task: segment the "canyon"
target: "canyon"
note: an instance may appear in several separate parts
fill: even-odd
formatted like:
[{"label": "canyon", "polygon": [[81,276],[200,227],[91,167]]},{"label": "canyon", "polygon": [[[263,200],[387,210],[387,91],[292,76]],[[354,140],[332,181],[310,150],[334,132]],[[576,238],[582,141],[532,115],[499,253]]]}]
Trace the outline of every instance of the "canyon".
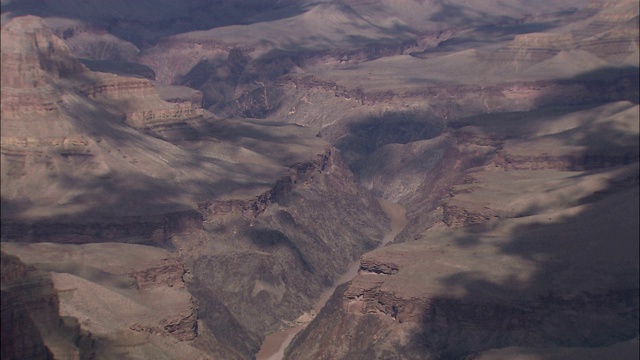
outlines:
[{"label": "canyon", "polygon": [[569,1],[556,4],[516,0],[484,2],[472,8],[465,1],[361,0],[321,1],[161,1],[151,7],[145,2],[2,0],[1,141],[2,359],[73,359],[508,359],[638,358],[640,111],[638,1]]}]

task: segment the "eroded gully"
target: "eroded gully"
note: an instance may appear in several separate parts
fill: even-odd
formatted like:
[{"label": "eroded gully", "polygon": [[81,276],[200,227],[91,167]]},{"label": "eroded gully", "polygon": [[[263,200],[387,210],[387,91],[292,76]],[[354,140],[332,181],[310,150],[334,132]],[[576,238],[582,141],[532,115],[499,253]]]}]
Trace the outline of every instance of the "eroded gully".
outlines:
[{"label": "eroded gully", "polygon": [[[272,333],[266,337],[259,351],[256,355],[256,360],[282,360],[285,350],[295,335],[306,327],[307,323]],[[381,246],[393,240],[398,233],[406,226],[407,222],[405,209],[401,206],[385,200],[379,199],[381,206],[391,221],[391,228],[385,235],[380,245]],[[324,291],[314,306],[313,311],[317,314],[326,303],[335,290],[337,286],[342,284],[350,280],[357,275],[360,264],[358,260],[351,263],[347,271],[336,281],[332,287]]]}]

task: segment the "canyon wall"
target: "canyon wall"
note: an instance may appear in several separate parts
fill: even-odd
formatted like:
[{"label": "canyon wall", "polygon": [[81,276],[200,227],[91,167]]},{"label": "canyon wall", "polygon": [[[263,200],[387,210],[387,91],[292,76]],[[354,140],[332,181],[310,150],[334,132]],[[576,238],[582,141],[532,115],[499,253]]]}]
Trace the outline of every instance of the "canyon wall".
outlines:
[{"label": "canyon wall", "polygon": [[[163,350],[178,357],[201,357],[205,353],[224,358],[251,358],[266,333],[282,328],[313,306],[314,299],[346,269],[347,265],[379,242],[388,223],[377,201],[359,185],[334,148],[314,136],[313,131],[286,124],[219,121],[190,101],[171,103],[163,101],[150,80],[90,71],[80,65],[78,72],[60,74],[53,68],[42,68],[55,53],[76,61],[40,19],[28,17],[15,19],[3,28],[3,40],[13,27],[40,27],[50,52],[41,53],[31,62],[43,85],[24,84],[3,76],[3,99],[16,93],[15,104],[25,104],[26,93],[44,110],[34,116],[30,108],[3,101],[2,159],[3,165],[3,209],[2,232],[3,250],[53,275],[52,297],[59,291],[61,312],[71,328],[94,335],[93,351],[102,355],[140,351],[150,357]],[[21,60],[5,57],[10,50],[32,56],[35,48],[3,46],[3,67]],[[28,41],[38,36],[26,31],[10,42]],[[28,351],[47,353],[35,337]],[[95,190],[103,194],[102,201],[86,201]],[[14,303],[3,304],[3,312],[17,311]],[[98,303],[92,294],[101,294]]]},{"label": "canyon wall", "polygon": [[[461,127],[449,128],[439,137],[403,145],[393,144],[381,147],[367,161],[381,161],[378,174],[373,163],[363,178],[406,204],[410,222],[392,244],[363,255],[358,276],[335,292],[333,298],[311,324],[293,340],[285,358],[387,358],[408,359],[465,358],[482,355],[485,350],[506,347],[535,349],[553,346],[558,348],[609,349],[637,336],[637,265],[634,255],[638,233],[634,223],[637,212],[637,137],[637,105],[626,101],[598,106],[545,109],[537,112],[479,116],[460,119]],[[435,192],[404,191],[407,185],[391,176],[383,164],[396,163],[393,173],[404,178],[414,172],[413,157],[423,158],[437,150],[448,155],[437,158],[420,180]],[[422,142],[425,153],[416,151]],[[526,141],[519,137],[526,128]]]},{"label": "canyon wall", "polygon": [[[3,356],[57,358],[253,358],[264,336],[314,317],[313,303],[359,257],[359,275],[336,291],[324,309],[292,343],[286,358],[387,358],[391,359],[484,358],[495,352],[549,351],[556,355],[571,347],[589,352],[598,346],[605,355],[637,338],[638,98],[638,15],[634,1],[548,4],[514,1],[508,8],[489,1],[472,8],[462,2],[356,1],[304,4],[294,1],[241,10],[236,3],[208,5],[167,2],[149,11],[136,4],[106,6],[97,0],[80,6],[73,1],[35,2],[29,11],[20,3],[3,4],[2,53],[2,165],[3,335],[15,339],[13,347],[2,347]],[[377,248],[389,223],[376,198],[381,197],[405,207],[409,223],[393,242]],[[18,14],[29,12],[48,15],[47,20]],[[211,26],[236,22],[242,25],[217,28]]]},{"label": "canyon wall", "polygon": [[[211,311],[233,314],[234,330],[228,329],[239,344],[245,338],[254,340],[243,345],[249,353],[257,351],[261,335],[285,328],[306,311],[312,309],[314,301],[346,268],[360,254],[376,246],[382,238],[386,222],[377,201],[361,187],[355,186],[353,176],[335,155],[329,152],[321,155],[314,161],[294,166],[290,176],[279,181],[273,189],[249,201],[232,200],[209,202],[200,207],[204,214],[204,231],[190,236],[176,236],[172,239],[173,245],[183,251],[193,277],[190,288],[204,306],[200,315],[212,329],[220,327],[222,318]],[[212,242],[212,247],[202,249],[202,242]]]},{"label": "canyon wall", "polygon": [[90,333],[80,328],[76,319],[68,317],[62,317],[59,312],[60,304],[58,293],[54,287],[51,275],[26,265],[14,256],[7,254],[3,250],[2,255],[2,357],[8,359],[36,358],[41,359],[67,358],[88,359],[94,355],[94,345]]}]

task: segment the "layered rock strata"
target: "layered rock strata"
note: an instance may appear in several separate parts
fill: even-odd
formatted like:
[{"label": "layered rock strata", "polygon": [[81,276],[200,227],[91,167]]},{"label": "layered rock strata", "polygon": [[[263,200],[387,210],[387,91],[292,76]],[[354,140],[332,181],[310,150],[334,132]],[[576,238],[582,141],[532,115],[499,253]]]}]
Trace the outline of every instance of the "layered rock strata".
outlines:
[{"label": "layered rock strata", "polygon": [[[511,243],[500,227],[474,228],[456,233],[432,231],[422,235],[423,239],[390,246],[365,256],[361,261],[361,274],[343,289],[338,289],[329,304],[305,332],[295,340],[288,354],[290,358],[369,358],[373,357],[428,358],[448,357],[463,358],[487,349],[507,346],[534,347],[562,346],[586,348],[608,346],[637,336],[638,300],[633,271],[629,272],[635,260],[623,254],[634,251],[634,232],[628,220],[635,216],[637,185],[637,178],[635,182],[622,181],[614,190],[607,190],[598,196],[595,204],[598,208],[579,215],[569,223],[555,223],[542,214],[536,217],[547,222],[513,228],[514,234],[524,231],[531,233],[519,236],[519,243]],[[616,238],[620,243],[604,251],[604,243],[588,239],[596,233],[603,235],[602,227],[605,223],[613,226]],[[535,241],[554,242],[564,261],[542,250],[549,244],[540,244]],[[581,219],[591,219],[591,212],[612,214],[586,227]],[[587,282],[577,280],[586,270],[593,274]],[[491,243],[498,247],[496,254],[484,247]],[[518,223],[527,224],[526,217],[521,217]],[[507,275],[512,266],[516,273]],[[524,258],[510,260],[510,255]],[[424,269],[418,269],[416,264],[423,264]],[[597,286],[593,284],[593,278],[598,278]]]},{"label": "layered rock strata", "polygon": [[[492,347],[599,346],[612,350],[637,335],[637,279],[630,270],[638,263],[624,255],[638,252],[631,240],[637,184],[637,111],[637,9],[626,1],[557,13],[524,16],[525,12],[557,7],[532,4],[499,9],[513,19],[500,18],[481,36],[460,24],[487,22],[486,14],[456,2],[440,4],[395,1],[376,5],[315,4],[310,11],[300,8],[275,22],[186,34],[163,40],[142,54],[141,60],[155,69],[160,82],[176,82],[202,90],[182,93],[185,87],[156,92],[148,68],[126,69],[137,49],[107,34],[92,44],[84,43],[90,28],[67,24],[56,29],[74,51],[108,63],[84,62],[91,69],[113,74],[90,72],[35,18],[16,19],[3,28],[2,184],[3,200],[2,239],[26,242],[2,247],[25,256],[43,240],[60,242],[47,252],[62,258],[77,250],[92,261],[43,261],[61,295],[63,311],[99,336],[97,352],[118,357],[142,353],[146,357],[207,358],[251,358],[264,334],[290,325],[353,259],[377,244],[386,223],[376,201],[357,182],[407,208],[411,222],[394,244],[362,257],[359,277],[339,292],[291,350],[290,357],[367,358],[473,357]],[[222,122],[201,109],[202,105],[221,115],[267,117],[303,126],[237,119]],[[135,264],[151,254],[155,261],[133,268],[123,265],[96,268],[93,264],[136,255]],[[288,25],[287,29],[311,28],[323,36],[308,39],[306,30],[284,36],[273,24]],[[127,19],[110,24],[114,32],[142,26],[128,12]],[[411,26],[424,26],[435,35],[415,44]],[[161,23],[163,33],[174,32],[180,10]],[[122,251],[104,258],[88,255],[91,245],[106,253],[111,247]],[[610,235],[619,253],[601,244]],[[627,100],[599,108],[589,103]],[[130,31],[148,40],[160,35]],[[104,309],[113,306],[128,310],[114,314]],[[107,305],[93,307],[96,293]],[[41,353],[36,339],[27,351]],[[446,22],[459,26],[435,32]],[[97,5],[72,8],[74,14]],[[314,137],[317,133],[340,150]]]},{"label": "layered rock strata", "polygon": [[[44,271],[50,272],[47,276],[50,288],[56,296],[56,311],[59,303],[60,313],[66,321],[57,321],[62,325],[46,330],[45,335],[59,342],[69,331],[64,328],[73,323],[78,334],[92,334],[89,343],[78,335],[74,340],[81,351],[79,358],[88,358],[89,354],[82,354],[88,344],[94,356],[114,356],[128,348],[136,348],[142,353],[152,357],[155,352],[164,352],[173,356],[204,356],[192,344],[198,335],[197,303],[186,290],[184,280],[185,270],[180,260],[168,252],[145,246],[122,244],[98,244],[76,245],[44,243],[31,244],[25,246],[4,242],[2,249],[18,256],[25,262],[32,264],[44,275]],[[54,350],[61,346],[54,342]]]},{"label": "layered rock strata", "polygon": [[[505,347],[529,348],[556,347],[559,355],[564,347],[580,347],[595,354],[604,346],[613,354],[618,345],[638,336],[637,258],[637,231],[636,225],[638,184],[637,149],[637,105],[622,102],[595,107],[571,109],[567,112],[547,109],[515,118],[505,114],[503,118],[482,116],[455,131],[458,162],[474,154],[472,143],[499,147],[460,175],[442,183],[446,190],[429,213],[408,212],[411,222],[392,244],[361,257],[360,274],[336,293],[316,319],[293,341],[286,358],[461,358],[480,355],[486,350]],[[501,155],[522,152],[527,152],[529,163],[523,158],[518,167],[503,166]],[[586,153],[612,156],[607,162],[590,161]],[[426,203],[415,197],[405,197],[410,209]],[[561,161],[568,154],[584,161],[568,166]],[[446,180],[445,173],[432,171],[432,175]],[[538,153],[546,153],[544,166],[540,161]],[[528,129],[526,138],[519,137],[523,129]],[[447,165],[435,163],[434,167],[442,170]],[[597,142],[588,135],[598,134]]]},{"label": "layered rock strata", "polygon": [[[314,131],[289,124],[246,120],[224,121],[210,117],[191,100],[172,103],[162,101],[149,80],[83,70],[79,73],[55,76],[42,69],[45,86],[34,88],[35,93],[50,87],[51,114],[33,116],[33,128],[26,127],[27,109],[3,106],[3,212],[2,231],[3,249],[52,274],[54,286],[60,293],[62,314],[79,319],[80,326],[96,335],[95,352],[101,354],[139,352],[150,358],[164,352],[173,357],[206,358],[205,353],[221,358],[249,358],[258,348],[262,335],[284,326],[310,308],[316,298],[355,258],[378,243],[387,222],[376,200],[361,187],[330,145],[316,137]],[[38,19],[16,17],[7,27],[20,27]],[[58,53],[68,51],[55,48],[58,40],[51,34],[49,40]],[[246,268],[246,273],[239,273],[236,268]]]},{"label": "layered rock strata", "polygon": [[[354,179],[344,165],[329,153],[312,162],[297,165],[291,176],[264,195],[249,201],[228,200],[208,203],[201,209],[205,214],[204,231],[196,237],[176,236],[172,242],[190,258],[189,262],[194,280],[190,288],[202,304],[207,304],[200,315],[212,329],[221,318],[208,312],[215,308],[218,313],[228,311],[234,318],[233,337],[250,351],[258,351],[260,334],[285,328],[305,311],[312,308],[315,298],[341,274],[350,262],[363,252],[376,246],[382,237],[382,212],[374,199],[361,188],[353,185]],[[209,241],[215,244],[211,249],[203,250],[200,244]],[[380,222],[374,227],[375,219]]]},{"label": "layered rock strata", "polygon": [[76,319],[72,317],[61,317],[59,312],[60,304],[58,293],[54,287],[51,275],[38,270],[21,262],[17,257],[7,254],[3,250],[2,255],[2,334],[3,338],[2,357],[8,359],[36,358],[41,359],[68,358],[87,359],[94,355],[94,341],[90,332],[81,329]]}]

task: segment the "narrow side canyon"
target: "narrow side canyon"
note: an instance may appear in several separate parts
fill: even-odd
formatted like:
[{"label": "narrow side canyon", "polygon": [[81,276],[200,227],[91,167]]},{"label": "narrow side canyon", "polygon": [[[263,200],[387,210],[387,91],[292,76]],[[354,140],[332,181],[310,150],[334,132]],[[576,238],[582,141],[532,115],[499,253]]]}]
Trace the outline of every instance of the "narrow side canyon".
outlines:
[{"label": "narrow side canyon", "polygon": [[108,2],[103,0],[3,0],[0,146],[2,285],[2,358],[143,359],[424,359],[637,359],[639,351],[638,246],[640,133],[638,0],[493,1],[433,0],[281,0],[209,0]]}]

